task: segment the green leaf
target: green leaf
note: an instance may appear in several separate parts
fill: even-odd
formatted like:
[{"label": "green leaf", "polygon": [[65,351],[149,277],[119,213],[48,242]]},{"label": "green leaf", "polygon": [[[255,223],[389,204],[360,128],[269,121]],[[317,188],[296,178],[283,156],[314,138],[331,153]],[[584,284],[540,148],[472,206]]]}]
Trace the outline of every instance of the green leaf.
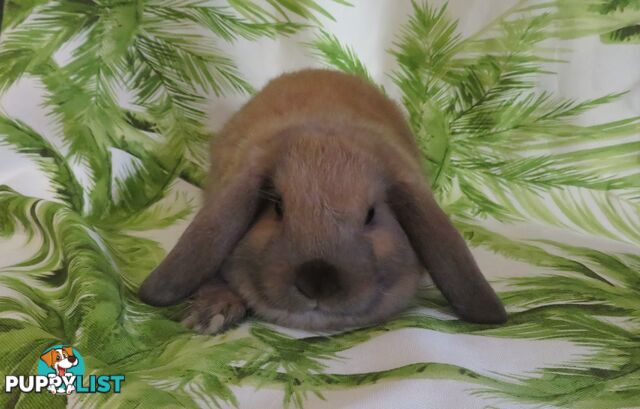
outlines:
[{"label": "green leaf", "polygon": [[313,49],[315,54],[320,58],[328,65],[344,72],[358,76],[372,83],[374,83],[368,71],[364,65],[359,59],[354,50],[350,47],[341,44],[337,37],[325,31],[321,30],[312,42],[308,43],[307,46]]},{"label": "green leaf", "polygon": [[83,190],[66,160],[51,143],[23,122],[0,114],[0,146],[9,146],[21,153],[34,158],[42,170],[49,175],[57,196],[61,200],[69,204],[79,212],[83,207]]},{"label": "green leaf", "polygon": [[55,52],[64,44],[92,25],[96,18],[94,13],[96,9],[91,5],[78,2],[51,2],[38,9],[38,13],[10,30],[3,31],[0,43],[0,92],[5,91],[23,76],[35,69],[36,70],[52,58]]}]

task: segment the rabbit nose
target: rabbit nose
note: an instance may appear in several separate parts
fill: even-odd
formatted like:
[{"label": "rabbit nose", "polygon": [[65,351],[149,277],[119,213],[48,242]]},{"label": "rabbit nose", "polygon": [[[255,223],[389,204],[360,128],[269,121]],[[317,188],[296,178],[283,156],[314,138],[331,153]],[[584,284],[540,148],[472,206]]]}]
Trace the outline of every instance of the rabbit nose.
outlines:
[{"label": "rabbit nose", "polygon": [[338,269],[334,266],[320,259],[314,259],[306,262],[298,266],[296,270],[296,275],[295,286],[302,294],[311,299],[325,299],[335,295],[339,288],[338,273]]}]

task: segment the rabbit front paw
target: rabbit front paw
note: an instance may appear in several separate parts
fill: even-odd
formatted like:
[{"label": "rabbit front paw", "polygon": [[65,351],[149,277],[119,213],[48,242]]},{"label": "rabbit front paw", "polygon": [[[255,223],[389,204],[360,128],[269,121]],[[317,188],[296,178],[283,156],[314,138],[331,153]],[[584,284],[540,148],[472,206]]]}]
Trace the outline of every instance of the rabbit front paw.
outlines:
[{"label": "rabbit front paw", "polygon": [[246,314],[246,307],[244,302],[237,294],[232,291],[224,281],[215,279],[202,286],[194,295],[190,301],[187,313],[182,322],[185,326],[203,334],[216,334],[222,332],[227,329],[232,325],[242,320]]}]

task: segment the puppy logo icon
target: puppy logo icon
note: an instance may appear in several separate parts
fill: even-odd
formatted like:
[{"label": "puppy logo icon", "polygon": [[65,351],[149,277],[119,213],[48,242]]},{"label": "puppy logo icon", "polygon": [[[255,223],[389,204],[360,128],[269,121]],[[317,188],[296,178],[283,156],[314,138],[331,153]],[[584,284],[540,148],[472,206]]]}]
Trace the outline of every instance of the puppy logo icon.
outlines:
[{"label": "puppy logo icon", "polygon": [[[76,390],[74,381],[79,375],[81,378],[84,373],[84,364],[81,356],[75,349],[69,346],[61,345],[57,345],[47,349],[40,357],[38,365],[38,375],[46,376],[52,380],[49,384],[47,390],[53,394],[62,393],[70,394]],[[55,382],[56,378],[63,382]]]},{"label": "puppy logo icon", "polygon": [[73,393],[120,393],[126,377],[122,374],[112,375],[97,374],[93,373],[86,377],[84,360],[76,349],[68,345],[59,344],[46,349],[39,356],[37,364],[38,370],[37,375],[6,375],[4,389],[5,393],[11,393],[16,390],[26,393],[49,393],[59,395],[69,395]]}]

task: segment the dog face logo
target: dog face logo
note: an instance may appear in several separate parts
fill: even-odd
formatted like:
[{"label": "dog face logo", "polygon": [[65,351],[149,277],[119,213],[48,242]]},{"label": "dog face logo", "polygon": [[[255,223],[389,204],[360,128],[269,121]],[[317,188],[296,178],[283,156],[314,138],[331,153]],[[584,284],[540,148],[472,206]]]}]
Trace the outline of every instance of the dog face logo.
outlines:
[{"label": "dog face logo", "polygon": [[66,370],[78,364],[78,359],[74,356],[73,349],[70,347],[65,346],[58,349],[52,349],[41,356],[41,358],[47,365],[49,367],[55,370],[58,376],[65,376]]},{"label": "dog face logo", "polygon": [[64,345],[57,345],[45,351],[40,357],[39,370],[39,375],[45,375],[50,378],[58,378],[59,381],[50,383],[50,385],[47,389],[53,394],[62,393],[70,394],[76,390],[74,383],[76,375],[82,375],[84,366],[81,361],[81,357],[77,353],[72,347]]}]

